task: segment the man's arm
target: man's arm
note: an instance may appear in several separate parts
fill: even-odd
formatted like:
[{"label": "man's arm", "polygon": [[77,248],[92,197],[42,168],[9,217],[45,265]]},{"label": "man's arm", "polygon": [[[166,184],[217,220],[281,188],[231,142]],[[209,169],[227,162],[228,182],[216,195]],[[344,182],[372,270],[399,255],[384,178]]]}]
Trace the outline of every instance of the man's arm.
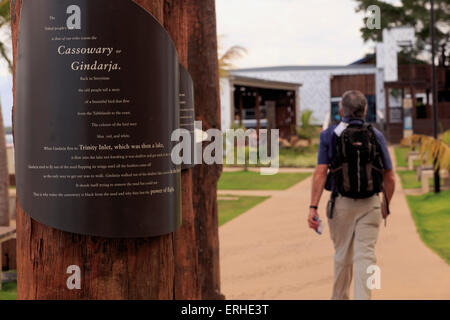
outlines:
[{"label": "man's arm", "polygon": [[[391,160],[386,140],[383,134],[376,129],[375,128],[375,132],[378,144],[381,149],[381,153],[383,162],[383,165],[385,169],[383,175],[384,190],[387,199],[386,199],[389,204],[394,194],[395,186],[395,175],[393,169],[392,160]],[[387,218],[387,208],[384,204],[382,207],[382,212],[383,218]]]},{"label": "man's arm", "polygon": [[391,200],[393,196],[395,189],[395,177],[394,172],[391,168],[391,170],[385,170],[383,175],[383,179],[384,187],[386,194],[388,202],[388,204]]},{"label": "man's arm", "polygon": [[[311,193],[311,206],[318,206],[327,179],[328,165],[321,164],[317,166],[313,176],[313,179]],[[317,229],[319,225],[318,222],[313,220],[318,214],[316,209],[311,208],[309,213],[308,220],[309,227],[315,230]]]},{"label": "man's arm", "polygon": [[[386,199],[383,199],[382,211],[382,215],[384,219],[386,219],[389,213],[388,212],[388,206],[393,196],[393,195],[395,188],[395,180],[394,171],[392,170],[385,170],[383,175],[383,179],[384,189]],[[387,201],[387,206],[385,202],[385,201]]]}]

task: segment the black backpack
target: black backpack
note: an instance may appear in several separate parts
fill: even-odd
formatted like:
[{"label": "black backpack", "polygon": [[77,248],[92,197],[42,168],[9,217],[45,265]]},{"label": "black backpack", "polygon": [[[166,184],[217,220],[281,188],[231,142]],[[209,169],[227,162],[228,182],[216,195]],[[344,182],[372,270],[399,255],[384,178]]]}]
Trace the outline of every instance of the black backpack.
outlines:
[{"label": "black backpack", "polygon": [[380,147],[377,141],[375,133],[371,125],[362,122],[351,124],[344,130],[340,136],[336,137],[336,150],[335,157],[330,166],[330,175],[334,180],[334,191],[345,197],[357,199],[361,199],[370,197],[382,191],[383,179],[383,164]]}]

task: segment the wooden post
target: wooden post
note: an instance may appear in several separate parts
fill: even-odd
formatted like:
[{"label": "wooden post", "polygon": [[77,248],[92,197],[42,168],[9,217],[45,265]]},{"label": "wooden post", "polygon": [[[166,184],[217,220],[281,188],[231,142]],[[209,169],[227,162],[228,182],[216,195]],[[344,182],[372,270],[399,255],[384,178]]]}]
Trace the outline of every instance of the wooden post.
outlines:
[{"label": "wooden post", "polygon": [[297,99],[299,99],[300,98],[296,91],[293,91],[293,106],[292,106],[294,111],[293,112],[293,118],[292,122],[293,126],[293,132],[294,136],[296,134],[297,118]]},{"label": "wooden post", "polygon": [[417,118],[417,105],[416,94],[416,90],[415,86],[412,86],[411,89],[412,106],[413,108],[413,131],[414,129],[414,124]]},{"label": "wooden post", "polygon": [[260,97],[258,92],[256,92],[255,101],[256,119],[257,123],[256,128],[258,138],[259,137],[260,123],[261,112],[260,111]]},{"label": "wooden post", "polygon": [[296,136],[296,93],[295,91],[291,91],[292,95],[292,99],[291,97],[290,102],[291,111],[289,116],[291,117],[290,130],[290,140],[295,134]]},{"label": "wooden post", "polygon": [[391,142],[392,137],[391,136],[390,116],[390,108],[389,99],[390,91],[389,93],[390,88],[385,84],[384,88],[385,96],[385,133],[386,131],[388,141]]},{"label": "wooden post", "polygon": [[[193,184],[192,183],[192,169],[182,171],[182,226],[174,233],[175,273],[174,297],[178,300],[195,299],[201,299],[200,287],[198,279],[198,257],[195,230],[195,221],[192,197]],[[166,0],[164,8],[164,24],[169,34],[172,38],[177,48],[180,63],[188,70],[188,54],[187,56],[188,34],[192,29],[188,28],[186,8],[188,0]]]},{"label": "wooden post", "polygon": [[[215,0],[194,1],[190,0],[187,7],[188,17],[188,25],[191,29],[188,41],[188,69],[195,83],[196,120],[202,121],[204,131],[212,128],[220,128],[219,80],[218,69]],[[204,299],[219,299],[223,298],[220,292],[220,276],[218,226],[217,195],[217,183],[222,170],[222,165],[202,165],[195,166],[193,176],[193,183],[196,187],[193,197],[199,265],[199,273],[202,297]]]},{"label": "wooden post", "polygon": [[[183,278],[175,277],[175,271],[184,268],[187,257],[180,266],[175,266],[175,260],[184,255],[188,257],[190,253],[180,246],[180,239],[189,239],[185,228],[175,235],[171,234],[159,237],[140,239],[107,239],[95,237],[76,235],[59,231],[41,224],[31,219],[18,204],[17,209],[18,299],[158,299],[189,298],[191,291],[183,289]],[[177,44],[183,43],[178,37],[179,30],[187,26],[174,26],[178,21],[172,14],[170,10],[166,10],[167,24],[164,20],[165,4],[170,5],[178,1],[150,0],[133,0],[152,13],[158,21],[169,29]],[[11,0],[11,17],[14,63],[16,62],[18,30],[22,0]],[[66,270],[71,264],[81,267],[81,290],[68,290],[66,286],[67,275]],[[190,210],[189,198],[190,186],[184,185],[190,178],[183,175],[183,192],[184,210]],[[187,55],[182,46],[178,48],[181,56]]]},{"label": "wooden post", "polygon": [[243,97],[242,92],[239,92],[239,126],[242,127],[242,123],[243,123],[242,119],[243,115]]}]

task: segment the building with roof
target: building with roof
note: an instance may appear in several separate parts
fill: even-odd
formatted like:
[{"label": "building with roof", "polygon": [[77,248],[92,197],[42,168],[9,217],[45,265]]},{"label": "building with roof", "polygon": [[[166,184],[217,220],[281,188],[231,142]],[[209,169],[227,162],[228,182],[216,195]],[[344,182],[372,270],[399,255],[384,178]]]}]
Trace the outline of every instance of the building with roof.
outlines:
[{"label": "building with roof", "polygon": [[345,66],[289,66],[231,70],[229,77],[221,79],[221,104],[222,128],[229,128],[233,125],[241,124],[248,128],[279,128],[281,137],[286,138],[295,133],[295,127],[301,125],[301,112],[308,109],[313,111],[313,122],[320,125],[339,120],[338,115],[338,104],[344,92],[351,89],[359,90],[365,94],[369,102],[369,108],[367,120],[374,123],[382,123],[384,119],[385,104],[383,71],[370,64],[353,64]]},{"label": "building with roof", "polygon": [[[226,129],[238,124],[247,128],[279,128],[281,138],[288,139],[295,134],[295,128],[301,125],[301,113],[306,110],[313,111],[313,123],[327,127],[330,123],[339,122],[339,104],[342,94],[348,90],[360,90],[368,99],[368,111],[366,121],[372,123],[384,132],[390,142],[397,143],[410,134],[415,133],[431,135],[433,130],[433,100],[431,86],[432,67],[424,62],[410,58],[408,62],[399,65],[397,53],[401,50],[408,50],[413,47],[416,40],[413,27],[399,27],[383,30],[383,42],[377,44],[376,53],[367,56],[349,65],[337,66],[286,66],[230,70],[228,77],[221,79],[221,106],[222,128]],[[446,63],[447,58],[443,52],[441,65],[436,68],[437,80],[437,106],[440,131],[450,129],[450,68]]]}]

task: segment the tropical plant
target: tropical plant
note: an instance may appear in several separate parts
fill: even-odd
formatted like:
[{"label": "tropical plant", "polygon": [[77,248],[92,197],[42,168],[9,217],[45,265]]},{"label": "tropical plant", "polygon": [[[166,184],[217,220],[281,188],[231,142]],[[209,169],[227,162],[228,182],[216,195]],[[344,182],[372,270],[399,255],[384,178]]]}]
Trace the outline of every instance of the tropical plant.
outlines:
[{"label": "tropical plant", "polygon": [[420,155],[422,161],[426,160],[425,161],[430,164],[434,163],[436,169],[438,168],[450,170],[450,147],[447,140],[450,140],[450,131],[447,131],[442,137],[441,139],[435,139],[432,137],[424,135],[413,135],[402,140],[402,145],[417,149]]},{"label": "tropical plant", "polygon": [[304,110],[301,115],[301,120],[302,128],[309,129],[307,128],[311,128],[312,124],[313,116],[313,111],[309,109]]},{"label": "tropical plant", "polygon": [[314,118],[313,115],[313,111],[309,109],[305,109],[301,114],[301,127],[297,128],[297,136],[301,139],[311,140],[312,136],[314,133],[312,122]]},{"label": "tropical plant", "polygon": [[[224,53],[219,56],[219,75],[220,77],[224,77],[228,76],[228,71],[234,67],[234,61],[237,59],[242,58],[246,53],[247,55],[247,50],[244,48],[240,46],[233,46],[229,48],[228,48]],[[219,51],[223,51],[221,49],[220,42],[219,43]],[[219,42],[221,38],[222,37],[219,37]]]},{"label": "tropical plant", "polygon": [[442,136],[442,141],[448,145],[450,145],[450,130],[449,130],[445,132],[444,132]]},{"label": "tropical plant", "polygon": [[[398,4],[393,4],[392,1],[380,0],[355,0],[357,4],[356,12],[366,12],[370,6],[377,5],[381,11],[381,29],[371,29],[366,27],[367,17],[364,18],[364,26],[360,30],[364,41],[372,40],[378,42],[382,40],[383,29],[408,25],[414,27],[417,40],[413,53],[416,57],[424,50],[429,42],[430,28],[430,11],[429,0],[400,0]],[[435,13],[436,25],[435,29],[436,37],[436,47],[440,47],[447,44],[450,38],[450,0],[435,0]]]},{"label": "tropical plant", "polygon": [[[1,0],[0,3],[0,29],[6,29],[9,33],[10,17],[10,0]],[[4,42],[0,42],[0,55],[7,63],[10,70],[12,70],[12,63],[7,51],[7,47]]]}]

